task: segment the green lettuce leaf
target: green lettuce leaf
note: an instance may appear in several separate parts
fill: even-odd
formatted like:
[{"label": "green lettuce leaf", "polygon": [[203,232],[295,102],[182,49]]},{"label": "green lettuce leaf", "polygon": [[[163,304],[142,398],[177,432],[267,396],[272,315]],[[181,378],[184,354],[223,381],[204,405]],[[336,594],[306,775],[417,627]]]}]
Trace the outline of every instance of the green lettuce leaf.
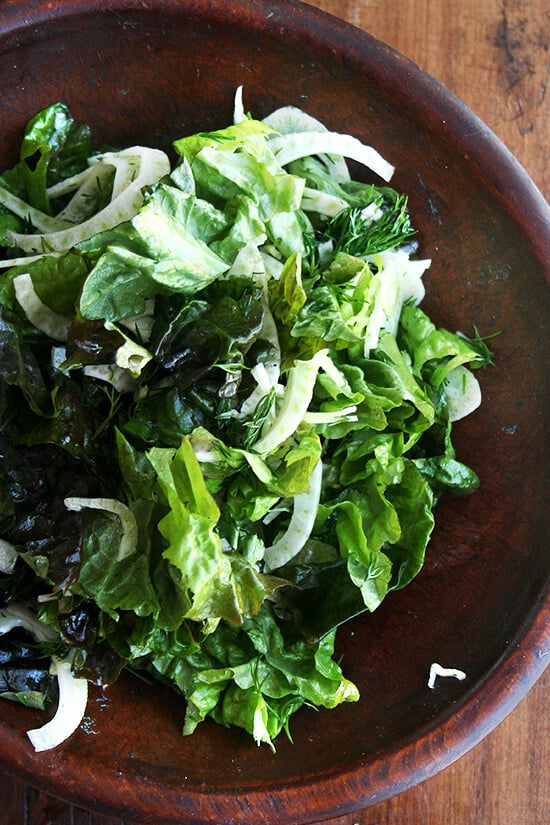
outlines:
[{"label": "green lettuce leaf", "polygon": [[220,516],[219,508],[207,488],[201,469],[189,440],[185,438],[176,452],[154,448],[148,452],[148,457],[157,474],[158,483],[166,499],[169,510],[157,527],[168,543],[163,555],[181,574],[180,587],[191,592],[191,606],[185,617],[197,621],[209,619],[224,619],[234,624],[241,624],[244,617],[256,613],[264,600],[280,584],[275,578],[258,573],[250,563],[230,552],[224,552],[220,535],[215,529]]},{"label": "green lettuce leaf", "polygon": [[81,171],[86,168],[88,159],[92,153],[92,144],[91,131],[87,125],[76,121],[70,114],[66,104],[56,103],[45,108],[36,114],[27,124],[21,145],[19,163],[13,168],[0,175],[0,184],[34,207],[51,215],[50,201],[46,190],[50,186]]}]

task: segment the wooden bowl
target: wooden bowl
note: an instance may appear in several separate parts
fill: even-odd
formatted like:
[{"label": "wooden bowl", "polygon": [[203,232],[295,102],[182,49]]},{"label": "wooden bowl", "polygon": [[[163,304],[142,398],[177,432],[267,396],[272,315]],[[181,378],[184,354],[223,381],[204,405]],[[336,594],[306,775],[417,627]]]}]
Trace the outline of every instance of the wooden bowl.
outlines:
[{"label": "wooden bowl", "polygon": [[[228,125],[235,87],[243,83],[246,108],[259,117],[285,102],[300,105],[332,127],[372,142],[397,168],[393,184],[408,195],[423,254],[434,259],[427,278],[426,309],[447,328],[503,333],[492,341],[496,365],[482,375],[484,402],[479,412],[455,427],[458,455],[477,469],[482,489],[467,499],[444,498],[436,511],[437,525],[422,574],[404,591],[391,595],[375,614],[355,620],[339,632],[339,649],[345,672],[360,686],[361,702],[330,711],[302,710],[293,723],[294,745],[281,736],[275,753],[255,746],[244,733],[205,722],[192,737],[181,737],[184,703],[167,692],[125,676],[108,691],[108,703],[92,695],[87,722],[62,748],[35,755],[24,731],[38,722],[35,711],[0,702],[1,765],[34,785],[94,811],[142,823],[305,823],[356,811],[426,779],[465,753],[502,720],[540,675],[548,658],[548,371],[550,213],[544,199],[516,161],[483,123],[438,83],[398,53],[349,25],[298,2],[218,0],[4,0],[0,14],[1,166],[12,164],[25,121],[42,106],[61,99],[76,117],[90,122],[97,140],[119,145],[140,142],[167,148],[175,136]],[[466,671],[467,680],[439,680],[434,691],[427,688],[428,667],[434,661]]]}]

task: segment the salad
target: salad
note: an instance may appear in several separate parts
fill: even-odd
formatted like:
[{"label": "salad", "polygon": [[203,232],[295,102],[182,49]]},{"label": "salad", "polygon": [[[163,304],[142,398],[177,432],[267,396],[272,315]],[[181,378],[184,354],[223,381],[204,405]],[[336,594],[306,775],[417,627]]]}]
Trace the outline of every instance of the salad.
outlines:
[{"label": "salad", "polygon": [[[55,704],[53,719],[28,733],[36,751],[55,747],[77,729],[85,714],[89,683],[108,687],[124,668],[171,687],[187,703],[183,734],[191,734],[206,717],[247,730],[256,742],[271,745],[301,706],[332,708],[360,697],[334,656],[336,628],[353,617],[376,609],[390,592],[406,585],[420,572],[434,523],[434,508],[442,493],[470,494],[478,485],[477,475],[454,455],[451,426],[478,406],[482,394],[473,370],[491,363],[491,354],[481,338],[438,328],[420,307],[429,260],[419,258],[406,197],[388,186],[394,168],[375,150],[351,136],[335,133],[300,109],[286,105],[260,121],[245,113],[239,88],[230,126],[174,140],[174,161],[162,150],[140,146],[94,149],[90,127],[73,119],[66,105],[58,102],[39,112],[26,126],[18,163],[0,178],[0,696],[40,709]],[[352,178],[346,158],[362,165],[367,182]]]}]

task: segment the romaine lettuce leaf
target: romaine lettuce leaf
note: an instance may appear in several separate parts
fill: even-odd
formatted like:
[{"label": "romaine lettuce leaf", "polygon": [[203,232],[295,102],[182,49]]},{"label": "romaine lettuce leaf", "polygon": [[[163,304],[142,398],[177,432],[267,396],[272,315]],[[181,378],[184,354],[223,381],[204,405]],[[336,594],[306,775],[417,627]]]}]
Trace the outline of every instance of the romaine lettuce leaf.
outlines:
[{"label": "romaine lettuce leaf", "polygon": [[27,124],[20,148],[20,162],[13,168],[0,175],[0,184],[34,207],[51,215],[51,207],[47,189],[54,184],[77,173],[86,167],[88,159],[92,153],[92,136],[88,125],[75,121],[64,103],[56,103],[45,108],[36,114]]}]

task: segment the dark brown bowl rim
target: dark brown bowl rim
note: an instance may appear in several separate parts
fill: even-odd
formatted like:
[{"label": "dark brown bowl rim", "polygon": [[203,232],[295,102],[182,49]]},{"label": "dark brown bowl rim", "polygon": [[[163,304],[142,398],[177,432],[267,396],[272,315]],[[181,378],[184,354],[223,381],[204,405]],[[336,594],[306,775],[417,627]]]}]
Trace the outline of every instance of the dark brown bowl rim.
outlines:
[{"label": "dark brown bowl rim", "polygon": [[[230,22],[262,32],[277,31],[294,40],[307,43],[317,50],[363,72],[387,88],[391,76],[391,90],[404,108],[420,107],[428,123],[436,124],[449,143],[469,162],[485,185],[519,227],[550,282],[550,207],[523,167],[490,128],[448,89],[405,56],[356,27],[297,0],[253,0],[245,4],[223,0],[212,0],[207,4],[191,0],[115,0],[107,5],[103,0],[7,0],[0,13],[0,40],[12,38],[53,19],[109,12],[138,11],[182,15],[184,10],[217,23]],[[228,821],[252,822],[255,810],[263,812],[262,821],[281,824],[304,822],[355,812],[390,797],[433,776],[473,748],[511,712],[543,673],[549,660],[550,592],[548,586],[502,657],[474,688],[410,741],[400,741],[362,762],[342,770],[336,765],[331,773],[261,789],[240,787],[231,795],[217,793],[215,788],[193,789],[189,792],[199,810],[201,796],[208,796],[208,808],[227,811]],[[40,775],[27,773],[19,739],[9,730],[4,732],[4,752],[16,757],[10,761],[0,754],[6,769],[23,775],[29,782],[86,807],[93,804],[98,812],[150,821],[151,810],[142,803],[147,791],[147,781],[135,778],[136,792],[121,800],[115,783],[100,781],[75,797],[73,785],[69,791],[61,779],[54,787],[48,777],[47,760]],[[302,810],[303,788],[330,788],[330,795],[319,794],[319,808],[306,812]],[[183,791],[165,786],[166,810],[176,811]],[[324,40],[319,44],[314,35],[322,24]],[[154,821],[159,825],[177,820],[161,817]],[[191,821],[214,822],[199,816]],[[410,87],[416,90],[415,100],[411,100]],[[324,802],[327,798],[333,801],[329,809]],[[380,770],[388,762],[389,771]]]}]

